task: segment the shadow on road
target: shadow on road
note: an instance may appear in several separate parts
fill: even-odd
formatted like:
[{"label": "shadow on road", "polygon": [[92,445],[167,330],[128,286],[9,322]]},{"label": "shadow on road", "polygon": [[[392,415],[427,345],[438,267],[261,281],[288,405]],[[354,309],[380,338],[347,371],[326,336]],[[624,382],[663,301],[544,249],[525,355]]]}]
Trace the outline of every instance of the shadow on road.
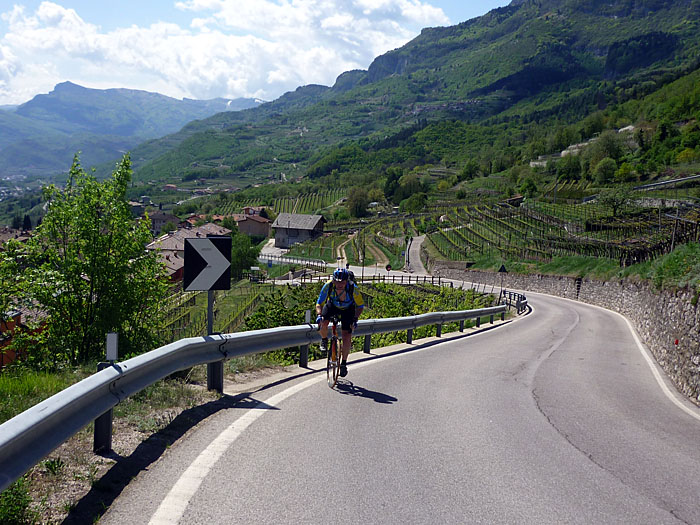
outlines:
[{"label": "shadow on road", "polygon": [[397,398],[383,393],[369,390],[365,388],[354,385],[351,381],[340,381],[336,386],[336,390],[343,394],[371,399],[378,403],[387,404],[392,404],[398,400]]},{"label": "shadow on road", "polygon": [[158,460],[170,446],[184,436],[186,432],[201,422],[222,410],[244,408],[275,409],[250,397],[250,393],[234,396],[224,396],[217,400],[183,411],[164,428],[153,434],[139,445],[130,455],[124,457],[114,453],[105,456],[117,460],[116,464],[94,484],[90,490],[71,511],[61,524],[78,524],[93,523],[97,517],[104,513],[134,477]]}]

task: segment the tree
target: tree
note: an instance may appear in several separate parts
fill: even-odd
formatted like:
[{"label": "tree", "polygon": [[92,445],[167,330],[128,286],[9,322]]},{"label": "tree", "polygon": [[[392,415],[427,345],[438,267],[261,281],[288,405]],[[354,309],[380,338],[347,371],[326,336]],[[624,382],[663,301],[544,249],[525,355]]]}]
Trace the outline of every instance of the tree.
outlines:
[{"label": "tree", "polygon": [[408,213],[417,213],[423,210],[427,202],[427,194],[422,192],[414,194],[410,197],[400,202],[400,211]]},{"label": "tree", "polygon": [[633,180],[636,176],[633,168],[631,164],[627,162],[623,162],[615,173],[615,179],[619,182],[629,182]]},{"label": "tree", "polygon": [[349,192],[346,206],[351,216],[356,217],[361,217],[366,215],[367,207],[370,201],[368,196],[368,192],[364,188],[356,187],[352,187]]},{"label": "tree", "polygon": [[391,199],[397,189],[399,185],[399,180],[403,174],[403,169],[396,167],[389,167],[386,171],[386,179],[384,189],[384,193],[387,199]]},{"label": "tree", "polygon": [[597,139],[589,144],[582,152],[582,157],[585,163],[592,167],[597,166],[600,161],[605,158],[610,158],[619,163],[628,147],[617,133],[611,130],[607,130],[600,135]]},{"label": "tree", "polygon": [[561,180],[578,180],[581,175],[581,164],[578,155],[570,154],[562,157],[557,166],[557,177]]},{"label": "tree", "polygon": [[20,299],[21,293],[21,264],[25,257],[25,246],[16,239],[11,239],[5,243],[0,251],[0,321],[6,321],[8,313],[16,308]]},{"label": "tree", "polygon": [[462,169],[460,173],[460,180],[472,179],[479,175],[479,165],[477,161],[473,159],[469,159],[466,163]]},{"label": "tree", "polygon": [[82,169],[76,155],[64,190],[49,185],[44,191],[48,211],[27,245],[28,266],[24,274],[27,294],[46,313],[45,349],[51,352],[54,361],[68,361],[73,365],[103,358],[106,332],[119,332],[120,355],[149,350],[158,342],[157,331],[162,314],[162,304],[168,289],[164,268],[156,252],[145,250],[145,245],[152,239],[147,222],[133,218],[125,194],[132,174],[130,160],[127,155],[118,163],[111,177],[101,183]]},{"label": "tree", "polygon": [[534,197],[537,193],[538,190],[535,181],[530,177],[525,178],[520,187],[519,190],[521,194],[527,197]]},{"label": "tree", "polygon": [[594,173],[596,181],[601,184],[606,184],[613,180],[614,175],[617,170],[617,164],[614,159],[609,157],[605,157],[597,164],[594,170]]},{"label": "tree", "polygon": [[222,226],[230,230],[231,232],[231,237],[234,238],[239,232],[238,226],[236,222],[233,217],[225,217],[222,222]]},{"label": "tree", "polygon": [[28,231],[32,229],[32,223],[31,218],[30,216],[25,214],[24,217],[23,221],[22,228],[24,231]]},{"label": "tree", "polygon": [[381,188],[375,187],[369,189],[368,193],[368,197],[370,200],[370,202],[385,202],[385,197],[384,192]]},{"label": "tree", "polygon": [[631,200],[631,189],[626,186],[620,185],[613,188],[602,190],[598,196],[598,202],[603,205],[611,208],[613,216],[617,216],[618,212]]},{"label": "tree", "polygon": [[678,154],[676,158],[676,162],[680,164],[693,163],[698,157],[698,155],[694,149],[686,148]]},{"label": "tree", "polygon": [[248,270],[251,266],[255,266],[260,252],[260,247],[253,245],[249,236],[240,233],[232,236],[231,272],[233,276],[241,276],[244,269]]}]

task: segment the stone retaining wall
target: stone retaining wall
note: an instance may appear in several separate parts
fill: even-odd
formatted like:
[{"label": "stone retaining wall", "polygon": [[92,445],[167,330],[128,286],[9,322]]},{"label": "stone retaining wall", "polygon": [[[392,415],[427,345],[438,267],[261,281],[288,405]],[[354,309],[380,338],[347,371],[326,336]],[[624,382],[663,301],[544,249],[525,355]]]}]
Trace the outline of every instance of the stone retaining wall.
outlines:
[{"label": "stone retaining wall", "polygon": [[[700,405],[700,312],[697,293],[687,289],[658,292],[648,284],[625,281],[600,281],[558,276],[503,274],[503,288],[539,292],[596,305],[618,312],[628,318],[644,342],[679,390],[694,402]],[[454,264],[434,261],[430,271],[436,276],[487,284],[500,283],[500,274],[454,268]]]}]

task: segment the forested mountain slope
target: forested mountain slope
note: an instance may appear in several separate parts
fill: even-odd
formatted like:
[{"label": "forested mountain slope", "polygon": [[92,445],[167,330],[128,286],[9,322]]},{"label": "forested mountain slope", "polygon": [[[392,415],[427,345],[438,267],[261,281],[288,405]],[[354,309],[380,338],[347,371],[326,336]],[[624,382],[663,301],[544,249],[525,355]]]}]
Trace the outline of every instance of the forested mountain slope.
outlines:
[{"label": "forested mountain slope", "polygon": [[92,90],[67,81],[56,86],[50,93],[38,95],[28,102],[0,113],[0,171],[7,175],[22,174],[50,176],[66,170],[75,152],[82,151],[87,165],[115,159],[125,151],[148,139],[159,137],[177,131],[190,121],[207,117],[220,112],[238,110],[256,106],[260,103],[250,99],[180,100],[145,91],[122,89]]},{"label": "forested mountain slope", "polygon": [[[650,0],[579,1],[515,0],[508,6],[455,26],[426,29],[407,45],[376,58],[366,71],[351,71],[339,76],[334,87],[307,86],[253,110],[218,115],[186,126],[181,132],[135,148],[133,156],[140,180],[176,180],[200,178],[258,181],[278,179],[281,174],[320,176],[349,166],[335,160],[355,151],[387,148],[387,141],[417,145],[454,128],[454,122],[476,127],[473,133],[459,134],[459,140],[476,140],[474,151],[502,139],[507,143],[527,140],[523,128],[564,125],[580,121],[597,110],[644,96],[698,68],[700,36],[697,25],[700,12],[699,0],[674,1]],[[416,163],[440,161],[451,154],[449,148],[425,157],[418,146]],[[381,169],[403,160],[392,155],[363,168]]]}]

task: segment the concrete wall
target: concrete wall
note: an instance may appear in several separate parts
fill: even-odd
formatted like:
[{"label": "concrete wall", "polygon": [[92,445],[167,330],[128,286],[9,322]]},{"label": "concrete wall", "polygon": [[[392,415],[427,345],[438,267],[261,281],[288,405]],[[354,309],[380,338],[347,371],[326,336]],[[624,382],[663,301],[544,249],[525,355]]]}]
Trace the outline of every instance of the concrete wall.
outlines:
[{"label": "concrete wall", "polygon": [[[503,278],[503,288],[539,292],[596,305],[618,312],[628,318],[644,342],[679,390],[694,402],[700,405],[700,310],[698,306],[698,292],[686,289],[658,292],[647,283],[638,283],[627,281],[599,281],[556,276],[505,274]],[[442,264],[436,260],[430,269],[433,275],[472,282],[491,284],[500,281],[500,274],[454,268],[454,263]]]}]

